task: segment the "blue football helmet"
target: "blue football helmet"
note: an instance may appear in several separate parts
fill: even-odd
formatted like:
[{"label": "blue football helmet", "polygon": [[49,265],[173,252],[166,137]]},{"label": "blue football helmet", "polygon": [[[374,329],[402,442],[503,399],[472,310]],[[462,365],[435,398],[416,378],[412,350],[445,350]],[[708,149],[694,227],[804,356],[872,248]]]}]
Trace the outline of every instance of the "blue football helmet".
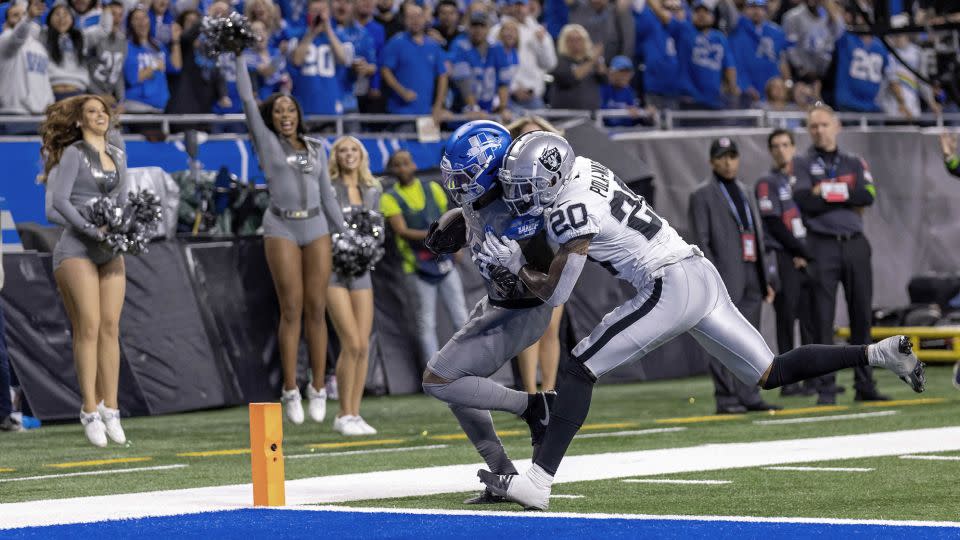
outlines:
[{"label": "blue football helmet", "polygon": [[512,141],[510,134],[505,127],[495,122],[486,120],[478,120],[466,123],[457,129],[446,142],[440,165],[444,187],[457,205],[461,205],[475,201],[493,187],[498,180],[498,173],[504,156]]}]

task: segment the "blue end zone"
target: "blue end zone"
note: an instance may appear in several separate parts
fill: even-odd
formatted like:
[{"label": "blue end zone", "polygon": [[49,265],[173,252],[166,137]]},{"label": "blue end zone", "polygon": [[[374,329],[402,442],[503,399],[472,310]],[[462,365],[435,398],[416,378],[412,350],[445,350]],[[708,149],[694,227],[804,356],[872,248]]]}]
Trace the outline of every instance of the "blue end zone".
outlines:
[{"label": "blue end zone", "polygon": [[628,539],[645,537],[663,539],[712,538],[737,540],[753,538],[762,539],[857,538],[956,539],[960,533],[958,528],[746,522],[514,517],[471,515],[442,515],[246,509],[243,510],[84,524],[50,526],[0,531],[0,538],[36,539],[123,538],[178,540],[182,538],[258,538],[321,537],[339,540],[349,538],[404,538],[422,540],[429,538],[490,538],[530,540],[535,539],[579,538]]}]

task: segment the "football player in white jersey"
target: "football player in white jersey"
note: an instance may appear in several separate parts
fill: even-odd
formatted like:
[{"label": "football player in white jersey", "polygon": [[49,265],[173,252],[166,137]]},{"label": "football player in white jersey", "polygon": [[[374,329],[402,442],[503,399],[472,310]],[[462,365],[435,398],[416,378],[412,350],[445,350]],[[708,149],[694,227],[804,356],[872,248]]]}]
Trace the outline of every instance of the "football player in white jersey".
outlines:
[{"label": "football player in white jersey", "polygon": [[543,441],[530,469],[520,476],[497,475],[481,469],[479,476],[490,490],[529,509],[547,509],[552,482],[564,454],[587,415],[595,381],[618,366],[640,358],[680,334],[689,332],[700,344],[744,382],[770,389],[857,365],[869,365],[889,368],[917,392],[924,390],[924,364],[918,361],[907,338],[899,335],[868,346],[807,345],[775,357],[757,330],[742,316],[731,301],[718,272],[696,247],[686,243],[643,199],[630,191],[610,170],[598,163],[576,155],[568,142],[559,135],[537,131],[517,138],[510,146],[499,174],[504,200],[517,215],[543,215],[549,239],[560,247],[546,274],[527,265],[515,241],[488,234],[481,255],[515,273],[530,290],[550,305],[559,305],[568,299],[588,257],[635,287],[638,294],[604,317],[595,329],[575,347],[558,387],[556,402],[548,414]]}]

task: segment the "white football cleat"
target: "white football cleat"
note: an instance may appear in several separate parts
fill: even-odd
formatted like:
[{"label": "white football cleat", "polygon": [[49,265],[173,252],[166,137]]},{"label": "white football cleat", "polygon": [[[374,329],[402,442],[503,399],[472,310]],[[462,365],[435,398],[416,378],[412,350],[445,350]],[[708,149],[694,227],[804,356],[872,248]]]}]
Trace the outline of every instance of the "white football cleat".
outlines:
[{"label": "white football cleat", "polygon": [[868,346],[868,363],[873,366],[883,367],[893,372],[916,392],[921,393],[925,388],[925,364],[917,359],[912,350],[912,342],[905,336],[899,335],[890,337]]},{"label": "white football cleat", "polygon": [[106,447],[108,443],[106,433],[106,429],[99,412],[86,413],[81,410],[80,415],[81,424],[83,425],[86,436],[93,445],[100,447]]},{"label": "white football cleat", "polygon": [[304,419],[304,413],[302,405],[302,398],[298,387],[290,390],[283,390],[281,399],[287,418],[294,424],[298,425],[303,423]]},{"label": "white football cleat", "polygon": [[320,423],[324,420],[326,412],[326,407],[327,393],[325,388],[318,391],[314,388],[312,384],[308,384],[306,393],[309,401],[308,406],[309,415],[313,421]]},{"label": "white football cleat", "polygon": [[105,428],[106,433],[112,441],[118,444],[126,444],[126,439],[125,434],[120,422],[120,413],[118,409],[107,408],[102,401],[98,405],[98,410]]},{"label": "white football cleat", "polygon": [[372,435],[377,434],[377,430],[365,422],[363,418],[359,416],[355,416],[354,421],[360,428],[364,435]]},{"label": "white football cleat", "polygon": [[521,505],[525,510],[538,510],[545,511],[549,508],[550,487],[540,488],[529,477],[529,471],[522,475],[514,475],[508,474],[498,475],[485,470],[478,470],[478,476],[483,484],[494,494]]}]

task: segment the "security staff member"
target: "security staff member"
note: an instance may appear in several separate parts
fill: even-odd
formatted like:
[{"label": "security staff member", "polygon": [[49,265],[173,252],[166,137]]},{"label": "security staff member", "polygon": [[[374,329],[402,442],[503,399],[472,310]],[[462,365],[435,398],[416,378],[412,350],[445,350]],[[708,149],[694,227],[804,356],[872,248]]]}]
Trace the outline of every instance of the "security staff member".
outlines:
[{"label": "security staff member", "polygon": [[[813,145],[805,154],[794,159],[793,170],[795,177],[794,198],[801,211],[807,232],[807,246],[816,263],[811,267],[816,286],[813,298],[817,337],[819,343],[833,343],[837,285],[842,283],[847,301],[851,332],[850,344],[869,344],[872,319],[872,278],[870,245],[863,233],[862,215],[865,208],[873,204],[876,190],[866,162],[857,156],[839,151],[836,140],[841,126],[832,108],[818,103],[807,114],[807,126]],[[879,394],[869,366],[855,368],[855,399],[859,401],[882,401],[890,398]],[[820,379],[818,404],[835,403],[835,374]]]},{"label": "security staff member", "polygon": [[[757,204],[762,221],[768,260],[776,269],[778,287],[774,302],[776,317],[778,350],[782,354],[794,349],[794,321],[800,321],[802,343],[815,343],[812,333],[809,296],[811,291],[807,269],[811,257],[805,243],[806,231],[803,224],[799,209],[793,199],[793,187],[792,162],[795,155],[795,141],[791,132],[784,129],[777,129],[768,136],[768,149],[775,165],[769,174],[757,180],[755,188]],[[802,387],[798,383],[781,387],[781,396],[810,395],[816,391],[810,386]]]},{"label": "security staff member", "polygon": [[[759,330],[762,302],[773,300],[773,289],[769,286],[763,259],[763,238],[757,212],[752,208],[743,186],[737,179],[739,168],[739,154],[735,142],[726,136],[712,142],[709,155],[713,174],[691,195],[689,208],[691,224],[695,235],[693,239],[717,269],[734,303],[746,319]],[[766,403],[761,398],[756,386],[742,383],[716,359],[711,358],[709,366],[714,382],[718,414],[742,413],[748,410],[758,411],[779,409],[780,407]]]}]

